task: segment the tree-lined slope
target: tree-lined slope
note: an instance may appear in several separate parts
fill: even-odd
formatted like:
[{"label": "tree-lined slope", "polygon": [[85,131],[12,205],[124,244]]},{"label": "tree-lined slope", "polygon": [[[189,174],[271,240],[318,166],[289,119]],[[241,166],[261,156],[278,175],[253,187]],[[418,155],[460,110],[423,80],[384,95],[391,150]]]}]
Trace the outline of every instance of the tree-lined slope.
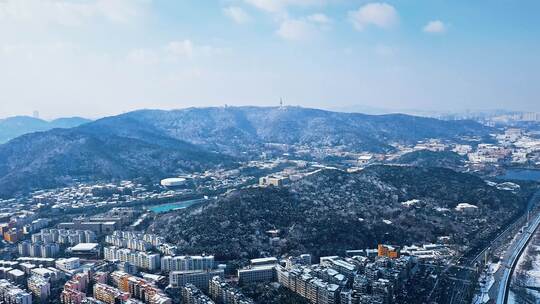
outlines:
[{"label": "tree-lined slope", "polygon": [[[395,244],[410,244],[416,241],[437,241],[437,237],[448,236],[463,244],[485,236],[518,213],[523,207],[527,199],[525,194],[516,194],[491,187],[478,177],[441,168],[428,168],[389,166],[374,166],[357,173],[347,173],[336,170],[326,170],[305,178],[285,188],[256,188],[237,191],[214,203],[161,216],[153,227],[179,245],[181,252],[209,252],[217,254],[220,258],[235,259],[259,256],[265,252],[270,254],[310,252],[319,255],[343,253],[346,249],[360,249],[376,246],[380,241]],[[279,229],[283,244],[271,247],[266,230]],[[468,203],[479,207],[473,215],[455,209],[461,203]]]},{"label": "tree-lined slope", "polygon": [[[211,168],[230,163],[232,158],[207,151],[189,143],[161,135],[148,128],[135,123],[130,129],[130,136],[119,136],[105,128],[98,130],[82,126],[74,129],[59,129],[48,132],[29,134],[19,137],[0,147],[0,196],[8,196],[21,190],[40,189],[65,185],[76,180],[106,180],[136,178],[140,177],[158,179],[173,174]],[[123,125],[129,125],[128,121]]]}]

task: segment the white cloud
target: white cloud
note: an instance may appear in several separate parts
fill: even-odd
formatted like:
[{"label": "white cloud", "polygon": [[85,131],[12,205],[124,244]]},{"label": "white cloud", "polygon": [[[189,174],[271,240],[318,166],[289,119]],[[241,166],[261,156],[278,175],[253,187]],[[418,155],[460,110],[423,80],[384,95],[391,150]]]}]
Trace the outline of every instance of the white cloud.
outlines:
[{"label": "white cloud", "polygon": [[283,7],[283,2],[285,1],[277,0],[245,0],[245,2],[259,9],[270,12],[276,12],[280,11]]},{"label": "white cloud", "polygon": [[349,19],[357,30],[362,31],[367,27],[371,25],[386,29],[390,28],[394,26],[399,22],[399,18],[398,14],[396,10],[392,5],[385,3],[369,3],[359,8],[358,10],[349,12]]},{"label": "white cloud", "polygon": [[221,48],[208,45],[197,45],[192,41],[188,39],[184,40],[172,41],[160,47],[135,49],[128,52],[126,59],[131,63],[151,65],[149,64],[168,63],[176,63],[186,59],[192,59],[197,57],[206,56],[206,57],[228,53],[230,50],[226,48]]},{"label": "white cloud", "polygon": [[209,45],[200,45],[196,44],[187,38],[186,40],[176,41],[172,41],[167,44],[163,49],[166,57],[173,60],[184,58],[190,58],[200,56],[211,56],[224,54],[229,52],[231,49],[225,48],[217,47]]},{"label": "white cloud", "polygon": [[282,22],[279,29],[277,30],[277,34],[282,38],[288,40],[296,41],[307,40],[311,38],[314,34],[314,30],[312,25],[308,22],[303,20],[294,19],[290,19]]},{"label": "white cloud", "polygon": [[326,15],[322,13],[318,13],[307,16],[295,18],[291,17],[288,11],[289,7],[302,7],[304,8],[318,6],[322,6],[333,0],[243,0],[245,3],[265,12],[272,14],[275,22],[279,24],[279,28],[276,30],[276,34],[280,37],[286,40],[296,41],[309,40],[315,36],[322,30],[327,30],[332,22],[332,20]]},{"label": "white cloud", "polygon": [[316,36],[320,32],[328,29],[332,20],[325,15],[320,13],[297,19],[286,19],[282,21],[279,28],[276,32],[280,37],[286,40],[295,41],[302,41],[309,40]]},{"label": "white cloud", "polygon": [[133,20],[145,14],[145,8],[147,8],[143,6],[151,1],[145,0],[98,0],[95,5],[96,5],[98,13],[102,15],[109,20],[113,22],[122,23],[128,23]]},{"label": "white cloud", "polygon": [[257,8],[268,12],[275,13],[280,12],[286,9],[291,6],[306,6],[323,5],[329,0],[243,0],[247,3]]},{"label": "white cloud", "polygon": [[44,56],[60,56],[58,55],[67,56],[72,55],[80,51],[80,46],[67,42],[59,42],[44,43],[40,44],[28,43],[8,44],[0,45],[0,59],[5,59],[7,58],[15,60],[32,60]]},{"label": "white cloud", "polygon": [[166,53],[170,56],[175,58],[186,57],[192,57],[194,52],[194,46],[191,40],[184,40],[182,41],[175,41],[169,42],[169,44],[165,47]]},{"label": "white cloud", "polygon": [[152,50],[144,49],[136,49],[131,51],[130,51],[127,56],[127,60],[132,63],[141,64],[147,64],[149,65],[158,63],[160,59],[159,54]]},{"label": "white cloud", "polygon": [[322,24],[326,24],[324,25],[331,23],[332,21],[329,17],[324,14],[320,13],[316,13],[318,14],[314,14],[307,17],[308,20],[312,22]]},{"label": "white cloud", "polygon": [[95,18],[117,23],[128,23],[137,18],[145,14],[146,5],[150,0],[99,0],[81,1],[59,0],[5,0],[0,2],[0,23],[27,24],[41,26],[51,25],[72,26],[79,26],[86,23],[95,22]]},{"label": "white cloud", "polygon": [[232,6],[223,9],[224,14],[238,24],[243,24],[247,23],[251,21],[251,17],[240,7]]},{"label": "white cloud", "polygon": [[436,21],[431,21],[423,27],[423,31],[426,33],[435,34],[441,34],[446,32],[447,28],[445,24],[442,21],[438,20],[434,20]]}]

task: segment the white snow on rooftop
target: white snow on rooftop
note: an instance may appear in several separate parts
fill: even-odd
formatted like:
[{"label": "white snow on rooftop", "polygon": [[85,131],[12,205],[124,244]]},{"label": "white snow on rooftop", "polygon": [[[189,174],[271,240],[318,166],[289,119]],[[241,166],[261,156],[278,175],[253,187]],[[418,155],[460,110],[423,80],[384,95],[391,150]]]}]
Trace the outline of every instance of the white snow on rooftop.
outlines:
[{"label": "white snow on rooftop", "polygon": [[416,204],[417,203],[421,202],[420,201],[419,199],[411,199],[413,200],[409,200],[401,203],[402,205],[406,207],[410,207]]},{"label": "white snow on rooftop", "polygon": [[100,244],[94,243],[79,243],[71,248],[72,251],[88,251],[96,249],[99,245]]},{"label": "white snow on rooftop", "polygon": [[461,203],[456,206],[455,210],[460,211],[462,211],[466,209],[477,209],[478,207],[474,205],[467,203]]}]

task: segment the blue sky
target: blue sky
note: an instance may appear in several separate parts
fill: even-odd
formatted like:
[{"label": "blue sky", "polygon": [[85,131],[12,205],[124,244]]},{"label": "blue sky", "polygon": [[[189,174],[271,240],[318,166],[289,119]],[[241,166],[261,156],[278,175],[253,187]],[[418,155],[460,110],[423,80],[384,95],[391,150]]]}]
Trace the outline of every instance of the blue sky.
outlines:
[{"label": "blue sky", "polygon": [[218,105],[276,105],[282,96],[286,104],[333,109],[355,109],[372,108],[456,111],[468,109],[503,109],[540,111],[540,56],[540,1],[523,1],[407,0],[385,1],[341,0],[2,0],[0,8],[0,117],[39,111],[47,118],[71,115],[97,117],[142,108],[175,108]]}]

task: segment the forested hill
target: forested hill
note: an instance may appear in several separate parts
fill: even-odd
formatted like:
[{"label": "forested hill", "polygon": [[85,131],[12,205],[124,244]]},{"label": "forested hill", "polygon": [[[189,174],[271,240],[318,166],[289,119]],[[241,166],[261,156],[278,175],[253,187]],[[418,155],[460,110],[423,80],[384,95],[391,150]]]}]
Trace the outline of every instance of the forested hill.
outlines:
[{"label": "forested hill", "polygon": [[[326,170],[305,178],[285,188],[256,188],[237,191],[214,203],[160,216],[153,227],[180,247],[181,252],[205,252],[214,253],[225,259],[240,259],[268,254],[297,253],[309,252],[318,255],[340,254],[349,249],[362,249],[375,246],[380,242],[402,245],[422,241],[437,241],[437,237],[448,236],[461,243],[484,237],[499,225],[516,215],[526,203],[529,192],[514,193],[497,189],[488,185],[478,177],[442,168],[426,168],[395,166],[374,166],[357,173],[347,173],[337,170]],[[280,229],[281,246],[271,247],[266,232],[272,229]],[[455,209],[460,202],[477,206],[478,210],[472,215]]]},{"label": "forested hill", "polygon": [[394,163],[422,167],[441,167],[454,169],[457,168],[461,168],[465,163],[465,157],[451,151],[442,151],[438,152],[427,150],[421,150],[412,152],[403,155],[394,161]]}]

